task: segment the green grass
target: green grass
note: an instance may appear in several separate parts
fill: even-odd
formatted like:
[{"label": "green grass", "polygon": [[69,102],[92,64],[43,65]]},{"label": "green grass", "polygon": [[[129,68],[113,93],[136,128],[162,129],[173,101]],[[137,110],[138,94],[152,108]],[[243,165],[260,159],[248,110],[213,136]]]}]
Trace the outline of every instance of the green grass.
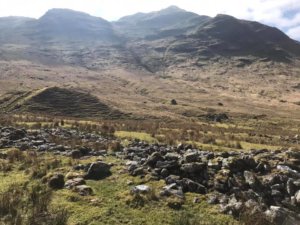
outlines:
[{"label": "green grass", "polygon": [[[183,213],[187,214],[199,221],[199,224],[214,224],[218,225],[229,224],[239,224],[232,217],[218,213],[218,208],[207,204],[204,195],[187,193],[185,202],[180,210],[175,210],[168,207],[166,203],[168,199],[161,198],[158,200],[150,200],[146,201],[144,206],[136,208],[126,204],[131,195],[130,190],[133,186],[144,183],[150,186],[157,196],[164,184],[164,181],[150,181],[148,177],[143,178],[129,176],[127,173],[122,173],[124,168],[121,161],[112,157],[106,159],[107,162],[114,162],[115,166],[112,167],[112,176],[102,180],[96,181],[88,181],[87,184],[93,187],[94,195],[89,197],[82,197],[68,190],[61,190],[56,192],[53,200],[52,207],[57,207],[61,206],[68,209],[70,213],[69,224],[76,225],[100,225],[121,224],[140,225],[138,224],[149,225],[165,225],[172,224],[175,218],[179,217]],[[195,197],[200,197],[202,201],[196,204],[192,202]],[[132,181],[133,184],[128,185],[128,181]]]},{"label": "green grass", "polygon": [[26,175],[21,171],[14,171],[12,172],[6,173],[0,172],[0,193],[4,192],[12,185],[20,185],[28,181],[28,176]]}]

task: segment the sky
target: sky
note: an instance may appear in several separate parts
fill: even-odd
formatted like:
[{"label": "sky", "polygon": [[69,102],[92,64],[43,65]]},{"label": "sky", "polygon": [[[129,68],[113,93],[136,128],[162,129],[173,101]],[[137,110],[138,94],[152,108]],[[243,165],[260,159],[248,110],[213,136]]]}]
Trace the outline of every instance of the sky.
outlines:
[{"label": "sky", "polygon": [[5,16],[22,16],[38,18],[44,14],[48,9],[55,8],[67,8],[88,13],[94,16],[98,16],[110,21],[116,20],[123,16],[130,15],[139,12],[144,12],[157,11],[171,5],[175,5],[183,9],[202,15],[214,16],[221,13],[231,15],[241,19],[254,20],[268,25],[277,27],[286,33],[291,37],[300,41],[300,0],[0,0],[0,17]]}]

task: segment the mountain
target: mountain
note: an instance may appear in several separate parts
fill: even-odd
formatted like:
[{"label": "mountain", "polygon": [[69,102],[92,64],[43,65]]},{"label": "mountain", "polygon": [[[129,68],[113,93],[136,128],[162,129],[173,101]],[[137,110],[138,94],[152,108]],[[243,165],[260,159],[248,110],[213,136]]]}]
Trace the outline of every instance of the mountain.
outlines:
[{"label": "mountain", "polygon": [[[57,43],[80,42],[100,42],[111,43],[118,42],[118,38],[109,22],[101,18],[88,15],[88,14],[67,9],[51,9],[44,15],[37,20],[28,18],[10,17],[0,19],[0,28],[9,34],[0,39],[3,42],[18,43],[29,43],[33,45],[44,43],[59,42]],[[11,39],[9,36],[16,36]],[[15,37],[19,41],[14,41]]]},{"label": "mountain", "polygon": [[[149,117],[163,114],[168,117],[197,116],[210,112],[219,111],[249,113],[249,106],[253,108],[252,113],[285,113],[297,112],[300,95],[299,89],[295,88],[300,82],[300,44],[276,28],[252,21],[241,20],[228,15],[218,15],[214,17],[202,16],[172,6],[159,11],[147,13],[139,13],[124,17],[117,21],[112,22],[80,12],[67,9],[51,9],[39,19],[16,17],[0,18],[0,95],[17,90],[23,92],[46,87],[59,86],[91,92],[105,102],[109,106],[115,107],[122,111]],[[176,98],[177,106],[168,106],[168,102]]]},{"label": "mountain", "polygon": [[135,37],[144,38],[148,38],[163,37],[187,33],[191,29],[192,29],[210,18],[206,16],[200,16],[194,13],[183,10],[175,6],[172,6],[157,12],[147,13],[138,13],[134,15],[121,18],[118,22],[113,23],[116,29],[117,30],[127,37],[133,38]]},{"label": "mountain", "polygon": [[43,41],[48,40],[59,40],[67,42],[72,41],[90,41],[95,42],[100,41],[113,42],[118,40],[118,39],[113,30],[111,24],[107,21],[101,18],[91,16],[85,13],[77,12],[72,10],[64,9],[51,9],[33,25],[34,30],[38,32],[35,35]]},{"label": "mountain", "polygon": [[[142,68],[152,73],[164,70],[171,65],[177,65],[181,62],[192,61],[196,64],[204,59],[226,58],[235,56],[252,58],[283,62],[287,62],[300,55],[300,44],[291,39],[278,29],[255,22],[242,20],[226,15],[218,15],[213,18],[206,16],[200,16],[194,13],[183,10],[174,6],[159,11],[148,13],[139,13],[121,18],[119,21],[111,23],[103,19],[79,12],[67,9],[53,9],[37,20],[26,18],[13,17],[0,19],[0,26],[1,30],[0,43],[5,44],[15,44],[21,46],[23,50],[19,52],[14,49],[3,49],[9,59],[10,54],[22,59],[39,60],[43,62],[55,63],[78,64],[85,65],[90,69],[89,61],[96,65],[99,60],[104,62],[98,66],[110,65],[112,60],[119,66],[126,65],[135,68]],[[69,54],[70,48],[77,53]],[[85,51],[87,47],[92,48]]]}]

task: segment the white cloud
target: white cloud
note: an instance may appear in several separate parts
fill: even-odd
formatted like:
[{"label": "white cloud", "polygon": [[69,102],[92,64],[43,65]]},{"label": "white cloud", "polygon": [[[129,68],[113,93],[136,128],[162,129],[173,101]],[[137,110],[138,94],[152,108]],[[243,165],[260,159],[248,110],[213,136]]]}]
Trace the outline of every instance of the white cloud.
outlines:
[{"label": "white cloud", "polygon": [[[89,13],[90,14],[101,17],[108,20],[115,20],[123,16],[132,14],[138,12],[147,12],[159,10],[172,5],[176,5],[181,8],[203,15],[215,16],[217,13],[229,14],[242,19],[255,20],[269,25],[276,26],[284,30],[289,30],[287,34],[293,34],[295,27],[300,27],[300,0],[225,0],[141,0],[58,0],[0,0],[0,16],[6,16],[13,15],[33,17],[37,18],[43,15],[48,9],[55,8],[68,8]],[[290,16],[286,17],[287,12],[293,12]]]},{"label": "white cloud", "polygon": [[292,38],[298,40],[300,40],[300,26],[299,26],[292,28],[287,31],[287,34]]}]

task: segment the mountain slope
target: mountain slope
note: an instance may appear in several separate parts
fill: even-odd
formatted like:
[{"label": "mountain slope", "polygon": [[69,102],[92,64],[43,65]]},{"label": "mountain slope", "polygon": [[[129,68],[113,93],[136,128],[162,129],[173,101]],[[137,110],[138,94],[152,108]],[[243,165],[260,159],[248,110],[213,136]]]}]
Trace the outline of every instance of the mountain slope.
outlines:
[{"label": "mountain slope", "polygon": [[35,91],[29,92],[21,92],[6,96],[4,100],[0,101],[0,107],[1,111],[8,112],[23,112],[38,113],[42,114],[59,116],[82,117],[80,118],[89,117],[109,119],[121,118],[126,116],[119,111],[111,108],[92,95],[74,90],[55,87],[51,88],[46,88]]}]

